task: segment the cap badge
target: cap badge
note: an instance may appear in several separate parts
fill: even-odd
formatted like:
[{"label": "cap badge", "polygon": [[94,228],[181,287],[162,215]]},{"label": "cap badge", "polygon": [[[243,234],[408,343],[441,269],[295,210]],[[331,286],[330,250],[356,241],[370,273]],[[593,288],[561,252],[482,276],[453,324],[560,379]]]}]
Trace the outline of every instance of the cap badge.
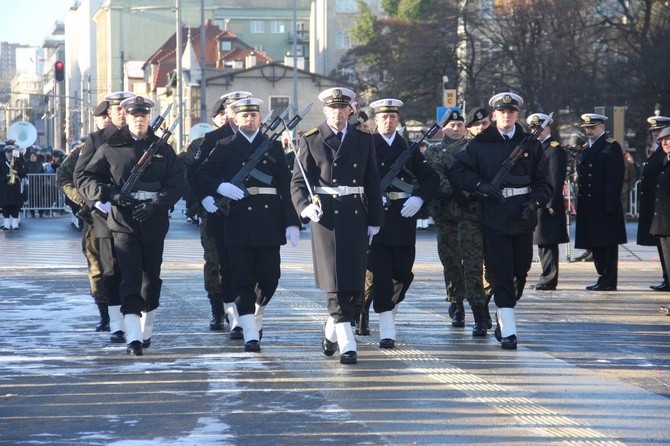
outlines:
[{"label": "cap badge", "polygon": [[654,117],[651,121],[652,126],[656,126],[657,125],[657,121]]},{"label": "cap badge", "polygon": [[504,95],[502,99],[503,103],[511,103],[512,101],[512,99],[510,95]]},{"label": "cap badge", "polygon": [[141,96],[137,96],[135,99],[135,104],[136,104],[140,105],[144,103],[144,98]]},{"label": "cap badge", "polygon": [[538,116],[534,116],[532,120],[533,125],[538,125],[540,124],[540,120]]},{"label": "cap badge", "polygon": [[584,122],[589,123],[591,122],[591,117],[587,115],[587,116],[584,117]]},{"label": "cap badge", "polygon": [[333,98],[336,99],[341,99],[342,97],[342,91],[338,89],[335,89],[333,92]]}]

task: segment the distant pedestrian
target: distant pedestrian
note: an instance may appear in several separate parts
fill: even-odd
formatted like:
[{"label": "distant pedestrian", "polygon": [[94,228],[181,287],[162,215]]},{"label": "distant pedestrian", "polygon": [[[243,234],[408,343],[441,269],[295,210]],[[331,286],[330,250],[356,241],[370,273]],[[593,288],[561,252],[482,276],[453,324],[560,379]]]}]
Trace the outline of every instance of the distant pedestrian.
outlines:
[{"label": "distant pedestrian", "polygon": [[[666,265],[670,265],[670,127],[666,127],[658,136],[658,141],[665,156],[663,162],[662,169],[658,177],[654,213],[650,233],[658,237],[663,255],[664,261]],[[659,309],[663,314],[670,315],[670,305],[663,306]]]}]

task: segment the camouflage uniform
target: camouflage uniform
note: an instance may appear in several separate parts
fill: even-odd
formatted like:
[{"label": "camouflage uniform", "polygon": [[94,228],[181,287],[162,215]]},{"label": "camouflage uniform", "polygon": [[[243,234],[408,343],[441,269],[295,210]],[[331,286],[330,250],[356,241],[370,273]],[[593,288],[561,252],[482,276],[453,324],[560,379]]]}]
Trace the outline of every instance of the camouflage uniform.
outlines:
[{"label": "camouflage uniform", "polygon": [[474,206],[460,191],[454,191],[446,177],[446,172],[456,154],[468,144],[468,139],[453,140],[445,136],[440,144],[426,150],[425,157],[440,176],[440,187],[438,195],[430,207],[430,213],[434,220],[437,231],[437,240],[438,252],[443,268],[448,301],[452,303],[450,311],[454,326],[464,326],[463,300],[467,299],[470,305],[487,304],[487,299],[483,286],[484,243],[482,230],[475,213]]},{"label": "camouflage uniform", "polygon": [[[199,226],[201,245],[203,246],[205,263],[203,267],[204,281],[204,287],[211,302],[222,302],[222,295],[220,278],[219,273],[219,257],[214,237],[207,232],[207,223],[208,213],[204,210],[199,216],[200,222]],[[186,151],[182,152],[179,156],[184,166],[184,171],[193,163],[200,146],[205,137],[194,139],[188,146]]]},{"label": "camouflage uniform", "polygon": [[[101,319],[101,324],[96,329],[101,328],[97,331],[107,331],[108,321],[107,299],[104,293],[102,266],[100,262],[100,257],[98,245],[98,241],[94,236],[93,228],[91,224],[92,218],[82,218],[84,225],[82,232],[82,251],[87,259],[90,290],[91,295],[100,311]],[[74,169],[80,154],[81,148],[80,144],[68,155],[57,170],[57,183],[59,187],[68,198],[82,209],[79,214],[82,215],[88,212],[90,216],[90,210],[87,206],[84,199],[74,186],[73,181]]]}]

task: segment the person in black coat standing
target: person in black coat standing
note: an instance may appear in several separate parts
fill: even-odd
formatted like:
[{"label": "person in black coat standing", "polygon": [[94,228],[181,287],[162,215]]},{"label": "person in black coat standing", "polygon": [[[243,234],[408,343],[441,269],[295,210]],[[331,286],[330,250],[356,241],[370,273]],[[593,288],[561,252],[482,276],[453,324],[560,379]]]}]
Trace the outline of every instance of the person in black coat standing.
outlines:
[{"label": "person in black coat standing", "polygon": [[112,135],[107,142],[99,148],[83,171],[79,186],[83,195],[92,202],[107,202],[112,204],[107,221],[113,237],[115,255],[121,275],[119,289],[127,346],[127,355],[143,355],[143,349],[150,346],[154,322],[159,304],[162,282],[160,276],[165,238],[169,228],[169,211],[183,194],[183,170],[181,162],[170,145],[162,143],[130,193],[120,192],[143,154],[159,139],[153,133],[149,124],[151,107],[155,106],[153,100],[140,96],[125,99],[121,104],[128,114],[128,124]]},{"label": "person in black coat standing", "polygon": [[[563,194],[563,188],[567,173],[568,158],[567,153],[560,143],[551,134],[550,122],[536,138],[541,142],[548,164],[549,175],[547,179],[553,189],[552,197],[546,205],[538,209],[538,223],[533,234],[533,243],[537,245],[542,271],[539,281],[534,287],[535,290],[556,290],[559,274],[559,244],[569,242],[565,213],[565,206]],[[538,127],[549,117],[544,113],[536,113],[529,116],[527,120],[529,131],[533,131]]]},{"label": "person in black coat standing", "polygon": [[646,119],[650,126],[649,130],[653,139],[653,143],[650,154],[643,166],[638,191],[638,211],[639,217],[637,231],[637,244],[643,246],[657,246],[663,277],[663,281],[658,285],[651,285],[650,288],[655,291],[670,291],[670,285],[667,269],[658,237],[649,233],[654,213],[654,208],[656,193],[657,179],[663,167],[663,163],[666,157],[665,153],[661,149],[658,137],[665,127],[670,127],[670,118],[662,116],[653,116]]},{"label": "person in black coat standing", "polygon": [[24,196],[22,192],[22,180],[27,176],[24,160],[20,153],[19,147],[14,145],[14,141],[9,140],[4,150],[0,164],[0,208],[2,209],[3,223],[2,230],[19,230],[19,214],[24,200]]},{"label": "person in black coat standing", "polygon": [[[314,267],[316,286],[326,292],[329,317],[326,323],[322,349],[325,355],[333,356],[339,346],[341,364],[353,364],[357,362],[356,343],[351,325],[354,315],[354,308],[360,301],[364,289],[369,245],[382,226],[384,217],[377,160],[372,136],[350,125],[347,121],[352,111],[351,103],[356,93],[346,88],[335,87],[321,92],[318,97],[324,104],[323,110],[327,120],[302,136],[294,168],[291,189],[293,204],[304,220],[310,221]],[[304,168],[306,178],[302,173],[300,166]],[[312,192],[317,198],[312,200]]]},{"label": "person in black coat standing", "polygon": [[[372,275],[372,293],[373,307],[379,318],[379,348],[394,348],[396,334],[395,319],[397,310],[414,278],[412,271],[415,258],[416,228],[416,215],[423,205],[430,202],[436,194],[440,183],[439,175],[428,163],[419,150],[414,150],[409,158],[386,191],[382,191],[384,203],[384,225],[373,239],[370,249],[368,269]],[[404,103],[397,99],[382,99],[369,104],[375,111],[374,120],[378,127],[373,136],[378,163],[380,177],[387,175],[391,167],[399,156],[409,148],[409,144],[396,130],[400,123],[399,110]]]},{"label": "person in black coat standing", "polygon": [[[519,109],[524,101],[519,95],[507,92],[494,95],[488,103],[493,109],[494,125],[490,126],[469,142],[465,149],[457,154],[446,174],[452,187],[469,192],[477,192],[485,197],[479,203],[477,214],[483,230],[486,249],[487,267],[493,280],[494,300],[498,308],[496,317],[498,323],[495,334],[503,349],[517,349],[516,325],[514,307],[522,295],[533,254],[533,231],[537,223],[537,210],[548,202],[553,192],[552,187],[547,181],[548,173],[547,162],[540,141],[525,139],[530,137],[518,123]],[[506,159],[523,140],[525,148],[524,154],[504,178],[499,188],[491,183]]]},{"label": "person in black coat standing", "polygon": [[[223,232],[225,244],[228,250],[232,277],[232,289],[245,343],[245,351],[259,352],[263,317],[267,305],[275,293],[280,277],[280,247],[288,240],[296,247],[300,236],[300,221],[291,201],[290,186],[291,176],[281,142],[272,140],[265,148],[266,156],[254,167],[271,179],[270,184],[263,183],[251,175],[244,179],[244,190],[230,182],[258,150],[270,140],[261,133],[260,99],[244,98],[229,105],[235,112],[235,124],[240,130],[234,135],[219,141],[216,146],[194,175],[192,186],[199,196],[221,196],[230,200],[228,214],[223,217],[224,223],[218,230]],[[208,211],[218,212],[216,206]]]},{"label": "person in black coat standing", "polygon": [[[660,244],[665,264],[670,266],[670,127],[666,127],[659,135],[657,139],[664,155],[661,172],[658,176],[653,220],[650,229],[650,233],[658,237]],[[670,316],[670,305],[659,307],[659,309],[662,313]]]},{"label": "person in black coat standing", "polygon": [[580,152],[578,159],[578,182],[577,215],[575,235],[575,247],[592,251],[596,270],[599,276],[596,284],[587,286],[586,290],[597,291],[616,291],[618,276],[618,245],[627,242],[627,238],[621,196],[625,170],[623,151],[618,142],[608,136],[605,130],[606,116],[597,114],[582,114],[582,126],[588,140]]}]

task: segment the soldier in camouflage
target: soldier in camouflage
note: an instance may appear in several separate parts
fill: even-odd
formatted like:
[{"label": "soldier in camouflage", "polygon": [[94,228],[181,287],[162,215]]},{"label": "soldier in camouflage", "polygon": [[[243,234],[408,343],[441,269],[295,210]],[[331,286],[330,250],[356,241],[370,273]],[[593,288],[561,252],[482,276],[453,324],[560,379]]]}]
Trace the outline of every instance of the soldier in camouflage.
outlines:
[{"label": "soldier in camouflage", "polygon": [[482,323],[477,317],[472,336],[482,337],[487,335],[487,328],[491,328],[486,295],[484,291],[482,279],[483,275],[484,249],[482,229],[477,220],[471,195],[453,189],[446,176],[446,172],[456,154],[466,146],[469,140],[465,138],[466,129],[463,116],[457,111],[452,111],[443,130],[444,136],[441,144],[430,148],[425,152],[425,157],[440,176],[440,186],[437,198],[433,202],[430,208],[431,215],[436,223],[438,252],[443,268],[448,301],[450,302],[449,313],[454,327],[465,327],[464,298],[468,301],[473,311],[481,311],[485,316]]}]

